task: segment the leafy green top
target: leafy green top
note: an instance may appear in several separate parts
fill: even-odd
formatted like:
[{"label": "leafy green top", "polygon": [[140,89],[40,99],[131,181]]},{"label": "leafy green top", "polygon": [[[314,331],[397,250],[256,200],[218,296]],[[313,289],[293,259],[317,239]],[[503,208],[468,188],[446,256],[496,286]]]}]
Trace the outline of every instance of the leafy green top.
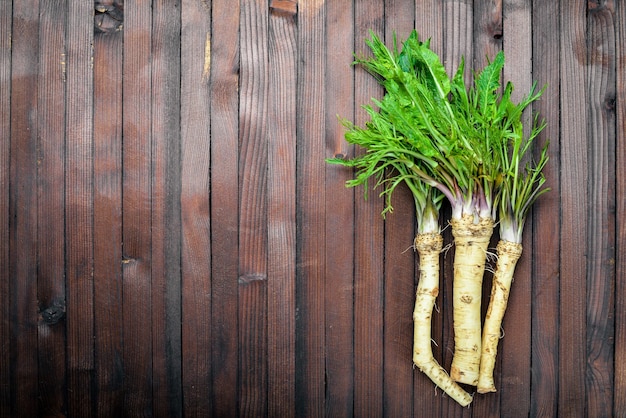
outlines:
[{"label": "leafy green top", "polygon": [[[524,109],[542,94],[533,92],[517,106],[510,99],[513,88],[509,82],[500,96],[500,75],[505,60],[502,51],[479,73],[474,75],[474,86],[466,90],[463,76],[464,66],[463,60],[451,81],[438,56],[429,48],[429,41],[419,42],[417,31],[413,31],[398,52],[396,38],[390,51],[374,33],[366,42],[374,56],[370,58],[357,58],[355,64],[361,65],[377,79],[385,89],[385,96],[380,100],[372,99],[374,107],[369,105],[364,106],[371,119],[361,128],[343,119],[347,141],[365,148],[366,152],[350,160],[330,159],[329,162],[355,167],[357,171],[355,179],[348,182],[348,186],[366,185],[368,177],[375,176],[377,186],[383,186],[387,204],[384,213],[391,210],[391,194],[400,183],[405,182],[415,196],[418,224],[431,225],[423,216],[438,212],[442,194],[451,202],[454,217],[459,218],[465,215],[495,218],[501,193],[521,198],[511,187],[505,192],[501,192],[504,180],[509,181],[515,169],[512,164],[517,156],[509,154],[508,147],[523,139],[521,116]],[[537,135],[544,126],[535,124],[531,138],[525,144]],[[520,143],[518,154],[525,149]]]}]

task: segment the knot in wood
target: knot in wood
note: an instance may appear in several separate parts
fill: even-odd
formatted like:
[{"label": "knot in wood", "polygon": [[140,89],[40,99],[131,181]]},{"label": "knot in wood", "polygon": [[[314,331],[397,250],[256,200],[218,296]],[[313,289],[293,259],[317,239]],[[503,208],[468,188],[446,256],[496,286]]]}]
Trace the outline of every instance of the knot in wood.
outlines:
[{"label": "knot in wood", "polygon": [[57,323],[64,318],[65,314],[65,306],[61,303],[55,302],[53,305],[45,309],[41,313],[41,318],[43,323],[47,325],[52,325]]},{"label": "knot in wood", "polygon": [[95,2],[94,27],[95,33],[110,33],[120,31],[123,26],[123,3],[117,0],[104,0]]}]

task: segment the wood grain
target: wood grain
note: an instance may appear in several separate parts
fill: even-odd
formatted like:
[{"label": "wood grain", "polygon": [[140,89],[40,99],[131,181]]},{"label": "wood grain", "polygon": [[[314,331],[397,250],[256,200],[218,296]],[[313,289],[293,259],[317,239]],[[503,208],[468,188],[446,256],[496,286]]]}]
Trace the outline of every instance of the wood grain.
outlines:
[{"label": "wood grain", "polygon": [[[381,215],[383,208],[382,202],[372,190],[374,183],[370,182],[368,199],[364,198],[364,191],[361,187],[354,191],[354,362],[354,416],[382,416],[384,409],[384,329],[383,325],[384,311],[384,221]],[[383,5],[365,1],[354,3],[354,49],[359,56],[372,56],[365,43],[365,39],[370,39],[370,30],[379,36],[384,36],[384,12]],[[354,115],[352,120],[359,126],[363,126],[369,119],[362,106],[371,103],[371,97],[382,97],[382,90],[374,78],[362,68],[354,67]],[[364,150],[348,149],[348,157],[362,153]]]},{"label": "wood grain", "polygon": [[[267,281],[267,251],[268,241],[267,218],[267,173],[269,132],[266,125],[268,112],[268,8],[259,2],[251,1],[241,1],[240,50],[239,141],[240,146],[239,159],[239,315],[239,363],[241,380],[239,398],[240,411],[243,416],[263,416],[267,414]],[[260,43],[257,39],[266,40]]]},{"label": "wood grain", "polygon": [[[527,354],[531,343],[531,311],[533,250],[531,237],[533,213],[529,212],[522,241],[523,253],[517,264],[510,296],[503,326],[505,335],[500,344],[501,374],[499,382],[500,401],[496,411],[506,410],[513,416],[524,415],[530,408],[530,386],[526,384],[531,378],[531,356]],[[515,102],[520,102],[531,90],[534,82],[532,60],[532,12],[530,3],[522,1],[510,1],[503,4],[503,44],[506,62],[503,72],[504,83],[510,81],[516,86],[511,98]],[[530,133],[533,121],[532,106],[525,111],[522,120],[525,132]]]},{"label": "wood grain", "polygon": [[238,263],[239,253],[238,234],[239,198],[239,124],[238,120],[239,50],[239,4],[226,1],[212,1],[211,6],[212,18],[210,60],[210,79],[211,101],[210,105],[211,145],[211,265],[211,382],[210,403],[212,411],[198,411],[199,414],[211,413],[217,417],[232,414],[237,410],[238,372],[239,368],[238,349]]},{"label": "wood grain", "polygon": [[298,278],[296,292],[296,416],[324,416],[326,406],[325,393],[325,306],[324,302],[325,276],[325,161],[326,154],[325,139],[325,91],[324,87],[325,61],[325,8],[322,0],[299,3],[298,12],[299,35],[297,44],[298,52],[298,73],[296,114],[297,120],[297,158],[299,162],[296,175],[297,196],[296,215],[297,234],[296,253],[296,272]]},{"label": "wood grain", "polygon": [[296,97],[293,93],[297,87],[297,24],[293,16],[270,12],[268,35],[268,61],[269,68],[268,109],[267,132],[268,140],[267,183],[268,291],[267,297],[268,321],[268,416],[294,416],[296,411],[295,398],[296,367],[295,360],[296,308],[296,187],[296,145],[297,125],[294,117],[296,110]]},{"label": "wood grain", "polygon": [[65,22],[65,3],[51,1],[40,4],[38,104],[38,123],[37,132],[43,132],[42,138],[39,142],[37,183],[38,195],[37,215],[38,229],[37,250],[38,256],[37,289],[39,318],[38,346],[40,375],[39,384],[39,414],[51,416],[64,414],[65,409],[65,349],[66,323],[64,318],[66,311],[64,211],[65,199],[64,175],[65,167],[65,118],[57,111],[65,107],[65,96],[63,68],[59,61],[64,59],[65,45],[65,35],[63,29]]},{"label": "wood grain", "polygon": [[211,68],[211,20],[210,9],[202,3],[193,1],[182,1],[181,6],[181,46],[181,80],[180,104],[181,122],[181,179],[181,288],[182,313],[181,352],[183,409],[186,416],[200,417],[210,415],[211,407],[211,319],[211,259],[212,255],[211,228],[211,106],[212,95],[210,86]]},{"label": "wood grain", "polygon": [[[326,232],[325,279],[326,345],[326,412],[331,416],[353,416],[354,392],[354,340],[344,336],[354,334],[354,305],[353,301],[354,265],[354,229],[346,225],[354,226],[354,207],[353,190],[346,190],[345,182],[352,177],[351,171],[341,166],[327,164],[325,172],[326,192],[325,226]],[[346,144],[343,138],[343,129],[337,119],[337,115],[345,115],[351,118],[353,110],[353,78],[351,68],[353,45],[353,2],[344,0],[326,3],[326,20],[333,23],[326,26],[326,78],[325,129],[326,157],[347,154]]]},{"label": "wood grain", "polygon": [[93,225],[93,113],[85,110],[93,108],[93,59],[92,48],[93,38],[92,5],[81,2],[68,2],[67,23],[73,30],[67,35],[66,70],[66,165],[65,174],[66,194],[65,201],[66,219],[65,223],[66,245],[67,326],[68,414],[87,417],[92,415],[94,381],[93,376],[95,363],[93,340],[94,331],[93,312],[93,270],[94,266]]},{"label": "wood grain", "polygon": [[[11,347],[12,343],[11,332],[11,308],[8,302],[11,296],[10,251],[9,244],[0,246],[0,399],[0,416],[7,416],[11,415]],[[0,7],[0,138],[11,138],[11,95],[12,81],[11,74],[12,2],[1,2]],[[9,217],[10,213],[10,188],[11,174],[10,169],[11,159],[10,152],[11,140],[2,140],[0,144],[0,242],[9,243],[10,235]]]},{"label": "wood grain", "polygon": [[152,101],[152,11],[149,2],[137,2],[126,6],[124,19],[123,104],[123,197],[122,201],[123,253],[122,264],[123,270],[123,353],[125,397],[123,406],[129,415],[154,415],[152,386],[153,380],[153,341],[152,328],[153,314],[151,270],[152,258],[152,162],[153,158]]},{"label": "wood grain", "polygon": [[[564,416],[575,414],[585,410],[586,403],[585,388],[585,374],[586,344],[581,343],[586,340],[586,282],[587,266],[586,257],[588,238],[588,228],[579,228],[579,220],[588,217],[588,197],[587,180],[588,176],[587,139],[587,110],[588,96],[585,70],[587,63],[585,39],[586,33],[586,7],[584,2],[561,2],[561,50],[560,61],[561,83],[561,165],[569,168],[561,173],[561,260],[559,344],[559,399],[558,412]],[[571,138],[580,138],[580,141],[572,141]]]},{"label": "wood grain", "polygon": [[602,5],[591,2],[588,6],[587,23],[587,43],[589,62],[588,73],[589,121],[588,138],[589,142],[588,185],[589,189],[588,240],[587,323],[587,365],[585,378],[587,403],[587,413],[591,416],[614,416],[613,402],[607,401],[612,397],[614,361],[614,302],[615,280],[615,197],[614,186],[607,180],[615,177],[615,165],[610,162],[615,154],[615,106],[611,103],[615,100],[616,60],[614,10],[611,2]]},{"label": "wood grain", "polygon": [[95,351],[97,376],[96,380],[98,413],[102,415],[120,415],[124,409],[123,332],[122,232],[122,123],[122,78],[123,36],[121,32],[94,35],[94,149],[94,235],[94,297]]},{"label": "wood grain", "polygon": [[[531,255],[533,261],[532,284],[532,304],[531,308],[532,326],[531,359],[532,370],[531,387],[531,416],[556,416],[558,408],[558,369],[559,365],[558,350],[559,293],[560,261],[558,256],[560,244],[560,222],[555,221],[555,214],[559,213],[560,181],[560,129],[558,112],[560,99],[559,44],[561,35],[558,2],[533,2],[533,26],[538,29],[533,35],[533,78],[539,87],[547,87],[541,99],[533,105],[533,110],[539,113],[548,124],[538,139],[538,146],[549,142],[549,161],[545,169],[546,184],[552,190],[541,197],[540,201],[533,209],[532,230],[527,229],[525,234],[532,233],[532,251]],[[527,256],[530,251],[524,250]]]},{"label": "wood grain", "polygon": [[11,43],[11,111],[10,134],[10,176],[13,180],[9,190],[9,211],[8,215],[9,237],[9,291],[6,301],[10,307],[10,334],[9,361],[12,415],[18,412],[33,416],[37,415],[37,405],[34,401],[37,396],[38,363],[37,344],[38,309],[37,302],[37,197],[38,97],[38,50],[39,2],[29,1],[13,6],[13,31]]},{"label": "wood grain", "polygon": [[180,59],[181,41],[180,36],[181,28],[180,1],[153,1],[152,59],[152,106],[152,150],[152,184],[151,188],[152,202],[152,227],[151,270],[152,294],[153,392],[155,416],[174,417],[182,416],[181,368],[180,364],[181,352],[181,311],[180,252],[181,238],[180,207],[180,142],[171,140],[180,136],[180,89],[181,68]]},{"label": "wood grain", "polygon": [[[626,138],[626,106],[623,100],[617,99],[626,95],[626,40],[626,31],[623,25],[616,25],[616,91],[615,98],[616,126],[615,147],[616,187],[615,191],[616,201],[616,219],[621,221],[626,215],[626,200],[623,196],[626,191],[626,150],[624,146]],[[616,366],[623,364],[626,360],[626,261],[625,253],[626,247],[626,226],[624,222],[617,221],[615,232],[616,241],[615,246],[616,255],[615,298],[615,352],[614,357]],[[623,411],[626,407],[626,372],[623,367],[615,367],[613,395],[614,393],[613,411]],[[615,22],[623,22],[626,18],[626,5],[622,2],[615,2]]]},{"label": "wood grain", "polygon": [[[385,225],[384,270],[384,295],[385,299],[384,320],[384,360],[385,364],[384,377],[384,409],[388,414],[396,416],[408,416],[412,414],[414,401],[412,356],[413,328],[412,313],[415,299],[415,274],[416,270],[415,255],[411,249],[413,243],[415,230],[415,210],[412,196],[406,187],[394,193],[394,212],[386,218]],[[404,4],[399,1],[394,1],[386,5],[385,40],[387,45],[392,48],[394,32],[399,41],[406,39],[412,30],[415,10],[412,3]]]}]

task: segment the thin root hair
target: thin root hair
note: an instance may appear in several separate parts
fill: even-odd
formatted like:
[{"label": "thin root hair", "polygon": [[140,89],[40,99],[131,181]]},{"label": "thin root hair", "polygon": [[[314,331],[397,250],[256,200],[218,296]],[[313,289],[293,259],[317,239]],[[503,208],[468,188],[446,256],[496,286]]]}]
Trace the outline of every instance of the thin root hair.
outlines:
[{"label": "thin root hair", "polygon": [[444,246],[441,251],[444,255],[444,259],[446,257],[449,250],[454,246],[454,242],[451,242]]}]

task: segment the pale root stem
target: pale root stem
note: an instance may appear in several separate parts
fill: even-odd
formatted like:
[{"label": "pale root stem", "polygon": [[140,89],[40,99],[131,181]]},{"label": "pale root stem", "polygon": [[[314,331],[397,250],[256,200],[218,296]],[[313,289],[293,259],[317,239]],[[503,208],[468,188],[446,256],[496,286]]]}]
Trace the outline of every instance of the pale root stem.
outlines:
[{"label": "pale root stem", "polygon": [[476,386],[478,381],[481,351],[481,308],[482,284],[488,245],[493,231],[494,221],[490,218],[480,218],[476,223],[473,215],[466,215],[459,219],[451,219],[452,231],[455,242],[453,293],[453,318],[455,349],[450,376],[457,382]]},{"label": "pale root stem", "polygon": [[483,327],[480,371],[477,388],[478,393],[496,392],[493,375],[499,340],[503,334],[501,326],[506,309],[514,272],[517,263],[522,253],[522,244],[501,240],[497,246],[498,258],[492,286],[490,300]]},{"label": "pale root stem", "polygon": [[426,375],[449,396],[461,405],[466,406],[471,403],[472,397],[456,383],[438,363],[433,357],[431,342],[431,320],[436,298],[439,290],[439,255],[442,248],[443,239],[440,234],[432,233],[418,235],[415,240],[415,247],[419,255],[419,263],[420,277],[416,294],[416,300],[413,314],[414,330],[413,363]]}]

